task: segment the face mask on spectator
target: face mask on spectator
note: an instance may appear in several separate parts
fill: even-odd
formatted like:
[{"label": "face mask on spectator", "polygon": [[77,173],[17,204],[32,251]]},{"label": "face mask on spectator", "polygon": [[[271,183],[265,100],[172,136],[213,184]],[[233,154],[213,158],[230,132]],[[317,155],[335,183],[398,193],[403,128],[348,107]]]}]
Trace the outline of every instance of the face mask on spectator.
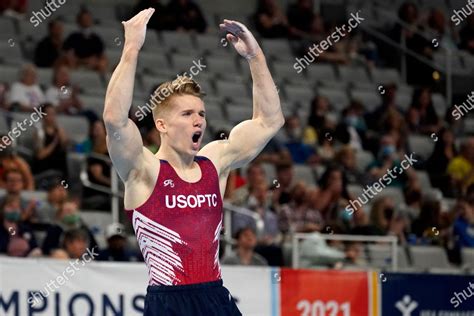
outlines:
[{"label": "face mask on spectator", "polygon": [[386,145],[382,147],[380,151],[379,156],[383,159],[388,157],[392,157],[396,150],[395,146],[391,145]]},{"label": "face mask on spectator", "polygon": [[349,115],[345,117],[345,123],[349,126],[353,126],[351,127],[357,128],[359,124],[359,118],[355,115]]},{"label": "face mask on spectator", "polygon": [[79,222],[80,220],[80,215],[76,213],[77,214],[69,214],[64,216],[62,220],[64,224],[69,225],[73,225]]},{"label": "face mask on spectator", "polygon": [[20,221],[21,217],[21,214],[19,210],[12,210],[14,211],[6,212],[4,215],[5,219],[12,222],[16,222]]}]

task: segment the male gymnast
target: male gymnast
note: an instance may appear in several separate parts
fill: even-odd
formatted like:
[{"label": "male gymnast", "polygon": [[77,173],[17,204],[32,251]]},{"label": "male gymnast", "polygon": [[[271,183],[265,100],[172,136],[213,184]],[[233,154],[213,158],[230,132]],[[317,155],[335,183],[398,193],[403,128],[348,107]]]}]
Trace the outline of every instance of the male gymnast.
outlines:
[{"label": "male gymnast", "polygon": [[107,131],[107,146],[114,166],[125,185],[124,207],[131,220],[148,269],[149,281],[145,302],[144,315],[162,316],[173,315],[185,316],[242,315],[229,292],[223,285],[218,257],[219,249],[219,239],[223,216],[222,201],[229,172],[252,161],[282,126],[284,122],[278,94],[261,49],[251,33],[243,24],[225,19],[220,28],[228,32],[226,36],[240,55],[248,60],[253,82],[253,117],[233,127],[227,141],[213,141],[200,149],[206,126],[206,116],[200,86],[190,78],[183,77],[161,84],[155,92],[167,96],[158,102],[152,97],[151,102],[155,126],[160,133],[161,145],[156,155],[144,147],[138,128],[127,116],[131,107],[138,53],[144,43],[147,23],[155,10],[150,8],[142,11],[126,22],[122,22],[125,30],[125,41],[121,59],[111,78],[107,89],[103,117]]}]

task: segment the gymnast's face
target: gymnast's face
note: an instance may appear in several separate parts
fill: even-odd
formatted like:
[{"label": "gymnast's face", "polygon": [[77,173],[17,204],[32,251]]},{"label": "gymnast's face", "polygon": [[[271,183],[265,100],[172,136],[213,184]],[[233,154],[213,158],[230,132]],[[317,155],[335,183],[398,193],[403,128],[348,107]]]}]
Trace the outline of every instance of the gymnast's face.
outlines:
[{"label": "gymnast's face", "polygon": [[196,155],[200,147],[206,127],[206,121],[204,103],[200,98],[192,95],[177,95],[170,98],[169,108],[163,114],[163,118],[156,121],[157,128],[161,132],[162,140],[179,153],[187,153],[191,155]]}]

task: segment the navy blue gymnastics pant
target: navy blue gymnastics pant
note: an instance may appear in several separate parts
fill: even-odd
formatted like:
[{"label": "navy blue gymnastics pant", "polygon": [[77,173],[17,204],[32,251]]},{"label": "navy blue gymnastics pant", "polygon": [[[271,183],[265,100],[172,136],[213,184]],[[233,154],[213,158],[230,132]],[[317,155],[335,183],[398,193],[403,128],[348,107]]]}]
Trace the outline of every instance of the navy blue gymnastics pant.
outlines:
[{"label": "navy blue gymnastics pant", "polygon": [[242,315],[230,293],[223,285],[223,280],[186,285],[170,286],[148,286],[145,302],[144,316],[240,316]]}]

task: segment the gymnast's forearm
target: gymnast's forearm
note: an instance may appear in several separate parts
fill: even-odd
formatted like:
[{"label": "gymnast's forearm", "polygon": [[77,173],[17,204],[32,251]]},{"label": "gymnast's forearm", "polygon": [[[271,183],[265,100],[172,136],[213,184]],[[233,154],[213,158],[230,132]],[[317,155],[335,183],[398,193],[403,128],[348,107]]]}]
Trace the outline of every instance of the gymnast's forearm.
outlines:
[{"label": "gymnast's forearm", "polygon": [[281,108],[279,96],[274,82],[267,65],[265,57],[260,48],[255,57],[251,58],[249,61],[250,68],[253,81],[253,119],[259,119],[264,124],[269,127],[280,128],[284,122],[284,117]]},{"label": "gymnast's forearm", "polygon": [[103,117],[106,124],[112,124],[118,127],[127,125],[128,119],[128,115],[132,102],[135,77],[139,49],[126,43],[124,47],[121,59],[118,65],[112,75],[106,93],[105,103]]}]

